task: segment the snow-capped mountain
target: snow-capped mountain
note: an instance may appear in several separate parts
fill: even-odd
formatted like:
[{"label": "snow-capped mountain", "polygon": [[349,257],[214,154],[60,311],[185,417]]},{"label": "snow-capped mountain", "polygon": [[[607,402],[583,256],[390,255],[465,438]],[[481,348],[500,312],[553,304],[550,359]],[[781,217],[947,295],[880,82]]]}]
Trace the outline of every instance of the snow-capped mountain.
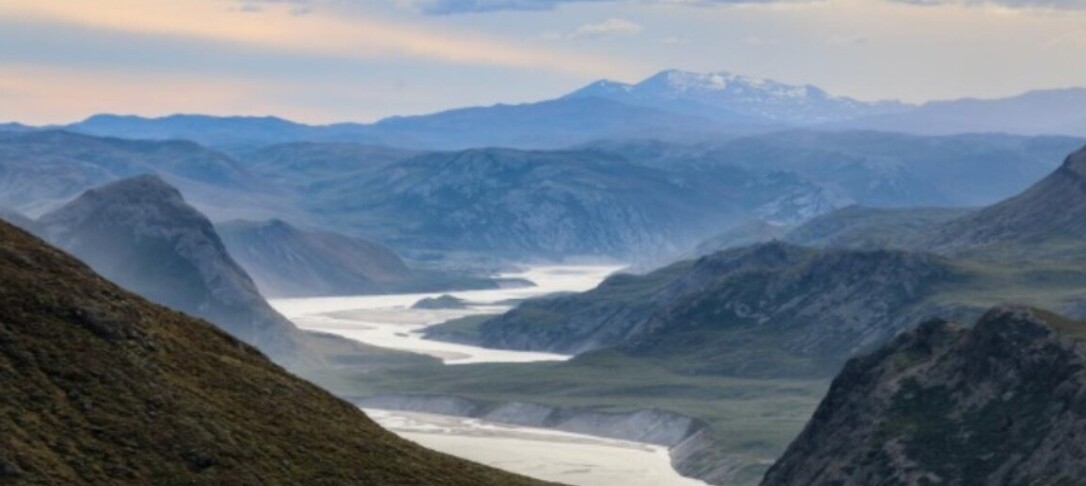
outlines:
[{"label": "snow-capped mountain", "polygon": [[911,106],[895,101],[866,102],[847,97],[834,96],[815,86],[788,85],[771,80],[726,73],[694,73],[668,69],[635,85],[606,80],[598,81],[568,95],[566,97],[598,97],[675,112],[711,117],[717,120],[738,123],[753,123],[795,125],[805,125],[844,121],[868,116],[894,113],[909,110]]}]

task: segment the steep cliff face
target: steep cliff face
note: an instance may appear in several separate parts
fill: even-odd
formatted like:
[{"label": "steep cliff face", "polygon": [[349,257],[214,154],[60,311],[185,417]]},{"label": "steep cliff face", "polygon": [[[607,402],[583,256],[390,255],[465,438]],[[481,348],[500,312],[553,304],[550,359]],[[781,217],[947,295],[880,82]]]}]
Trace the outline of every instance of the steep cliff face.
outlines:
[{"label": "steep cliff face", "polygon": [[354,406],[282,370],[256,350],[207,323],[153,304],[101,278],[82,263],[22,231],[0,221],[0,484],[311,484],[498,485],[533,484],[529,480],[428,451],[382,430]]},{"label": "steep cliff face", "polygon": [[990,311],[971,329],[944,321],[931,321],[902,336],[875,353],[851,361],[840,374],[807,427],[765,477],[765,485],[959,484],[964,485],[1011,484],[1077,484],[1086,474],[1086,463],[1081,459],[1086,438],[1086,348],[1080,340],[1086,335],[1086,325],[1036,310],[1006,307]]},{"label": "steep cliff face", "polygon": [[[812,250],[780,243],[773,243],[719,253],[691,262],[680,263],[645,276],[620,275],[612,278],[588,293],[527,301],[512,311],[481,324],[476,341],[490,347],[581,353],[613,346],[631,354],[671,360],[684,371],[747,374],[833,373],[851,354],[875,346],[908,326],[914,314],[922,313],[935,285],[959,278],[958,270],[945,260],[928,255],[889,251]],[[432,335],[440,338],[442,330],[439,326]]]}]

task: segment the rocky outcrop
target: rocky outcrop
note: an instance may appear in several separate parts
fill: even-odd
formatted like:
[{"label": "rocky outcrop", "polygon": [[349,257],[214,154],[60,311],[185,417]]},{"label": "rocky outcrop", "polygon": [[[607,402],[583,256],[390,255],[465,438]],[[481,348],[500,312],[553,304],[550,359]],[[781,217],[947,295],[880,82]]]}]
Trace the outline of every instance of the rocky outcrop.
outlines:
[{"label": "rocky outcrop", "polygon": [[765,477],[764,485],[956,484],[961,485],[1015,484],[1078,484],[1086,474],[1086,462],[1082,461],[1086,436],[1086,347],[1081,340],[1086,334],[1086,324],[1028,308],[1004,307],[991,310],[970,329],[944,320],[929,321],[872,354],[851,360],[837,378],[809,424]]}]

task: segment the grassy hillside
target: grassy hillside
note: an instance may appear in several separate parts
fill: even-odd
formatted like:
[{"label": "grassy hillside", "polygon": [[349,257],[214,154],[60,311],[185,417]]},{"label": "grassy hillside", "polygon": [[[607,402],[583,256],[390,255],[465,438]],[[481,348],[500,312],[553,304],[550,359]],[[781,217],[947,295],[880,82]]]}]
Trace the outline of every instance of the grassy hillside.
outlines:
[{"label": "grassy hillside", "polygon": [[309,383],[288,374],[255,350],[207,323],[145,301],[94,274],[87,266],[16,228],[0,222],[0,483],[43,484],[236,484],[493,485],[532,484],[528,480],[423,449],[382,430],[356,408]]}]

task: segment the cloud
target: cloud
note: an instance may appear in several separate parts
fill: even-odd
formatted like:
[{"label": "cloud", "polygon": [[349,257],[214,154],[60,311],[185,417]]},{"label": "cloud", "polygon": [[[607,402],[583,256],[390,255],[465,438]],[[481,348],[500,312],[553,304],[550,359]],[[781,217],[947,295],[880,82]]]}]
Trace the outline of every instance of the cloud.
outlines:
[{"label": "cloud", "polygon": [[1015,9],[1071,10],[1081,10],[1086,9],[1086,0],[890,0],[895,2],[921,6],[961,5],[966,6],[992,6]]},{"label": "cloud", "polygon": [[641,25],[625,19],[617,18],[612,18],[602,22],[582,25],[572,32],[569,37],[574,39],[587,38],[595,38],[608,37],[622,35],[635,35],[641,33],[644,29]]},{"label": "cloud", "polygon": [[[430,28],[376,17],[363,13],[343,15],[320,8],[310,10],[306,0],[249,0],[249,4],[269,7],[257,15],[240,11],[236,8],[225,8],[220,0],[109,0],[91,5],[81,0],[35,0],[0,3],[0,18],[8,17],[63,28],[79,27],[168,38],[185,38],[255,48],[287,54],[349,59],[399,59],[410,58],[448,63],[554,72],[589,77],[622,75],[631,71],[630,67],[584,54],[539,48],[511,39],[470,32]],[[325,3],[311,2],[319,7]],[[278,3],[281,8],[269,8]],[[122,17],[114,12],[126,12]]]},{"label": "cloud", "polygon": [[716,5],[812,2],[822,0],[414,0],[407,2],[424,13],[434,15],[444,15],[493,12],[500,11],[549,11],[565,4],[604,3],[629,3],[652,4],[687,6],[703,6]]},{"label": "cloud", "polygon": [[524,11],[530,11],[551,10],[561,4],[612,1],[610,0],[419,0],[414,3],[417,8],[426,14],[441,15],[468,13],[479,13],[509,10]]},{"label": "cloud", "polygon": [[835,35],[826,39],[826,44],[836,46],[859,46],[868,44],[871,40],[870,37],[862,35]]}]

